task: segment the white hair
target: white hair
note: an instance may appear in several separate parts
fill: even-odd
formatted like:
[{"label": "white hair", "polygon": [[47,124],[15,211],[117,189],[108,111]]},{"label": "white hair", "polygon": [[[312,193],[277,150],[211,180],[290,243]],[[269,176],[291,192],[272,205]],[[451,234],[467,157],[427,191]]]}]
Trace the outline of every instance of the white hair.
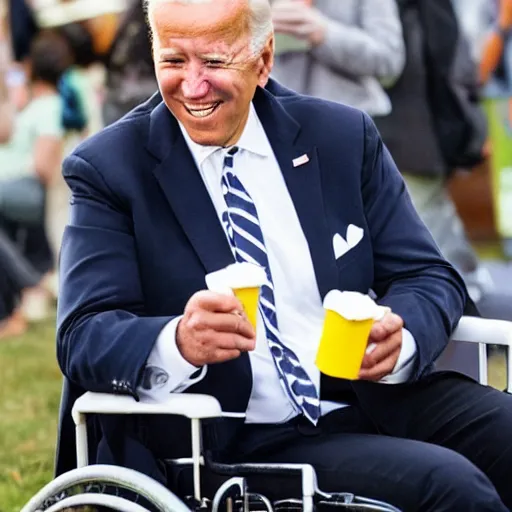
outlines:
[{"label": "white hair", "polygon": [[[247,0],[250,11],[251,49],[254,54],[258,54],[262,50],[273,32],[273,28],[270,3],[269,0]],[[164,3],[197,4],[210,3],[216,0],[144,0],[144,5],[150,21],[150,10],[153,5],[157,3]]]}]

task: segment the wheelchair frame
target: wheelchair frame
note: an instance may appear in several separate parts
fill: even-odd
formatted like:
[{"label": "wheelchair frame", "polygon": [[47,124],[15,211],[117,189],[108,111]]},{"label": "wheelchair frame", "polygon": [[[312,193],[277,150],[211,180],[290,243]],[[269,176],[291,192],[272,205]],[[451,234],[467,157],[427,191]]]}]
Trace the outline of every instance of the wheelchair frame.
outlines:
[{"label": "wheelchair frame", "polygon": [[[356,496],[349,493],[326,493],[319,489],[314,468],[307,464],[245,464],[229,465],[215,464],[206,460],[202,452],[201,421],[205,419],[234,415],[222,411],[219,403],[213,396],[194,394],[171,394],[164,403],[141,403],[126,395],[101,394],[88,392],[75,402],[72,413],[76,428],[77,469],[62,475],[45,487],[23,508],[21,512],[55,512],[63,510],[62,505],[69,506],[80,502],[79,496],[66,497],[49,508],[41,508],[41,504],[51,496],[58,495],[66,486],[86,480],[108,481],[122,483],[129,489],[135,490],[143,496],[148,497],[164,512],[175,512],[190,511],[188,507],[166,488],[145,475],[127,469],[100,465],[88,466],[88,449],[86,419],[87,414],[168,414],[185,416],[191,420],[192,448],[192,457],[168,461],[171,465],[181,467],[193,467],[193,496],[187,498],[193,501],[197,510],[209,509],[201,490],[201,466],[209,466],[221,474],[232,476],[218,490],[209,506],[212,512],[219,512],[223,504],[231,512],[236,504],[238,510],[248,512],[255,503],[259,503],[257,510],[300,510],[304,512],[313,512],[318,504],[334,505],[349,510],[369,510],[387,512],[400,512],[397,508],[381,502]],[[479,379],[482,384],[487,385],[487,345],[498,345],[506,347],[507,371],[507,392],[512,393],[512,322],[463,316],[450,341],[479,343]],[[300,478],[302,486],[302,500],[284,500],[272,504],[264,495],[248,493],[245,477],[252,472],[276,475],[295,475]],[[101,501],[101,496],[92,494],[82,494],[84,504],[102,504],[123,512],[148,512],[145,508],[116,496],[112,499]],[[239,418],[245,415],[235,414]]]}]

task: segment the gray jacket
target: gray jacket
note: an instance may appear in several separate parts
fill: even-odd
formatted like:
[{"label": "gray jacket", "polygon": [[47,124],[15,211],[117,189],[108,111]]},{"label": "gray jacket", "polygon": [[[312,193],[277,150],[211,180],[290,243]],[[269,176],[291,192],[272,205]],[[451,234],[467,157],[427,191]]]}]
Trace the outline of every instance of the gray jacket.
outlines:
[{"label": "gray jacket", "polygon": [[404,65],[405,53],[401,25],[395,0],[315,0],[314,5],[330,19],[325,43],[309,51],[284,53],[276,56],[273,77],[286,86],[298,92],[349,105],[364,110],[371,115],[384,115],[390,111],[390,102],[380,83],[390,83],[400,75]]}]

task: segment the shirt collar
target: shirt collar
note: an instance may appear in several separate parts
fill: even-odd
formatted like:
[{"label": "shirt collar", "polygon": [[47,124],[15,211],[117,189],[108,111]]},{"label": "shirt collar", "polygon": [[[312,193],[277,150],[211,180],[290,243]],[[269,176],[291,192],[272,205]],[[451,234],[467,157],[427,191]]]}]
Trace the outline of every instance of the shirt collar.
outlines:
[{"label": "shirt collar", "polygon": [[[249,115],[245,127],[239,140],[236,145],[239,148],[260,156],[271,156],[272,150],[262,125],[258,117],[253,104],[251,103]],[[219,146],[205,146],[198,144],[192,140],[183,125],[178,121],[179,125],[188,147],[192,154],[197,166],[200,168],[205,161],[214,153],[218,150],[223,148]]]}]

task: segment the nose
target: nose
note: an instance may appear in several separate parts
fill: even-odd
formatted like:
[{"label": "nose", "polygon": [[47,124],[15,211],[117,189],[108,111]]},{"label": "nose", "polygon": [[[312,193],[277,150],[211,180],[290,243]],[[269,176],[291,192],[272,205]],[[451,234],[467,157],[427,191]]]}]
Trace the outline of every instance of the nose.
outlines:
[{"label": "nose", "polygon": [[206,96],[210,90],[210,85],[204,76],[201,69],[195,66],[189,66],[182,81],[182,92],[185,99],[193,100],[202,98]]}]

